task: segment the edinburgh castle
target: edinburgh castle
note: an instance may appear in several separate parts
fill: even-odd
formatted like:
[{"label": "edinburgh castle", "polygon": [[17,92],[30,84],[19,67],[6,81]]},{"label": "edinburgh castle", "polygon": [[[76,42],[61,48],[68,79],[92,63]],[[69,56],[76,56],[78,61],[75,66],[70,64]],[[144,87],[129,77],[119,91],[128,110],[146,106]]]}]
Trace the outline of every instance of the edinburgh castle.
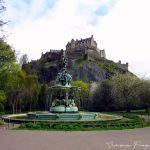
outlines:
[{"label": "edinburgh castle", "polygon": [[38,74],[40,82],[45,83],[49,83],[53,80],[55,80],[55,77],[60,70],[62,64],[61,63],[62,55],[66,55],[68,60],[68,64],[67,67],[69,72],[73,75],[73,79],[76,80],[80,79],[89,83],[94,82],[101,82],[118,72],[119,72],[123,73],[128,72],[128,63],[122,64],[120,60],[117,63],[113,61],[106,58],[106,54],[104,49],[102,49],[102,50],[98,48],[97,43],[94,39],[93,34],[91,37],[83,39],[78,40],[78,39],[75,40],[73,39],[66,44],[66,49],[64,50],[55,50],[49,49],[51,50],[41,55],[41,58],[38,60],[32,61],[29,63],[32,70]]},{"label": "edinburgh castle", "polygon": [[94,58],[106,58],[105,50],[100,50],[97,46],[97,44],[95,40],[94,39],[93,34],[91,37],[84,39],[78,40],[77,38],[76,40],[72,39],[71,41],[67,43],[66,48],[66,54],[68,58],[74,58],[72,59],[81,58],[87,58],[85,59]]},{"label": "edinburgh castle", "polygon": [[[75,40],[73,39],[69,42],[66,44],[66,50],[54,50],[50,49],[50,51],[45,53],[44,55],[43,52],[41,58],[48,58],[48,57],[53,59],[57,59],[57,56],[63,54],[65,54],[69,60],[82,59],[86,60],[103,59],[107,61],[109,61],[106,57],[106,53],[104,49],[102,49],[102,50],[98,48],[97,43],[94,39],[93,34],[91,37],[83,39],[78,40],[78,39]],[[128,70],[128,63],[122,64],[120,60],[115,64],[119,67],[123,69]],[[56,58],[51,58],[54,57]]]}]

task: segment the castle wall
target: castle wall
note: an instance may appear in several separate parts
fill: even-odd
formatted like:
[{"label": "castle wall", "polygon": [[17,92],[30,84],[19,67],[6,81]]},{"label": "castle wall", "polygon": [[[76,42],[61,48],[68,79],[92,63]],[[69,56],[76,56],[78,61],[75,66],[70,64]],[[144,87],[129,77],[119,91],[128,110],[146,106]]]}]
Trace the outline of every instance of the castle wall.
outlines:
[{"label": "castle wall", "polygon": [[84,57],[84,54],[80,52],[66,52],[67,57],[70,59],[79,59]]},{"label": "castle wall", "polygon": [[97,59],[98,58],[106,58],[105,50],[98,50],[88,49],[87,55],[88,53],[88,59],[93,58]]},{"label": "castle wall", "polygon": [[100,57],[100,53],[97,52],[99,51],[93,51],[92,49],[88,49],[87,53],[88,59],[95,58],[99,58]]},{"label": "castle wall", "polygon": [[128,63],[122,64],[120,60],[119,59],[118,63],[115,64],[119,65],[117,66],[125,70],[128,70],[128,66],[129,64]]}]

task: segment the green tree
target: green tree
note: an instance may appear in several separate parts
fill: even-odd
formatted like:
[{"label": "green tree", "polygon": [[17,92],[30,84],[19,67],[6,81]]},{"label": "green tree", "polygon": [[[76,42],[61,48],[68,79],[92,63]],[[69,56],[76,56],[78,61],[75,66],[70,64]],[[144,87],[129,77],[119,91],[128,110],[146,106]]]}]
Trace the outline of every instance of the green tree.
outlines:
[{"label": "green tree", "polygon": [[18,91],[20,91],[23,79],[22,81],[22,78],[23,74],[20,68],[20,67],[16,62],[15,54],[11,47],[2,39],[0,39],[0,90],[3,90],[5,92],[7,99],[7,104],[11,105],[13,113],[15,112],[15,106],[17,110],[17,104],[19,100],[19,96]]},{"label": "green tree", "polygon": [[36,105],[37,105],[39,93],[40,91],[40,82],[39,84],[37,75],[27,75],[26,77],[25,84],[26,88],[25,90],[26,94],[26,98],[28,99],[30,111],[31,111],[33,107],[34,109]]},{"label": "green tree", "polygon": [[80,87],[80,91],[76,91],[79,92],[75,94],[80,96],[81,97],[77,99],[81,99],[79,101],[79,105],[81,106],[78,106],[82,109],[87,109],[85,110],[89,109],[89,102],[90,104],[89,97],[89,90],[90,92],[89,84],[84,82],[80,80],[75,80],[77,81],[72,81],[72,85]]},{"label": "green tree", "polygon": [[150,80],[142,80],[140,81],[139,92],[140,103],[142,107],[143,108],[144,108],[146,112],[148,112],[150,108]]},{"label": "green tree", "polygon": [[33,74],[32,70],[29,64],[23,64],[22,66],[22,70],[28,75],[29,75]]},{"label": "green tree", "polygon": [[128,112],[132,109],[137,105],[139,101],[138,93],[139,81],[138,83],[139,79],[137,77],[132,75],[133,74],[128,73],[126,74],[120,74],[113,76],[110,80],[112,88],[112,92],[111,90],[112,95],[114,98],[116,102],[120,108],[126,109],[127,113]]},{"label": "green tree", "polygon": [[16,112],[17,114],[18,104],[21,99],[22,94],[24,89],[24,82],[25,76],[23,72],[21,71],[20,67],[16,65],[15,67],[14,65],[14,69],[10,72],[5,73],[4,88],[5,92],[6,90],[7,96],[7,102],[12,108],[12,112],[14,113]]},{"label": "green tree", "polygon": [[41,88],[39,93],[38,104],[38,108],[43,110],[47,110],[48,102],[48,92],[47,94],[48,90],[48,85],[47,84],[43,84],[42,86],[41,84]]},{"label": "green tree", "polygon": [[4,91],[2,90],[0,90],[0,103],[2,103],[6,100],[6,96]]},{"label": "green tree", "polygon": [[107,79],[107,80],[99,84],[99,85],[94,92],[92,98],[92,107],[94,111],[111,111],[115,109],[116,107],[114,100],[111,94],[112,86],[111,88],[111,83],[109,79]]},{"label": "green tree", "polygon": [[[16,61],[15,54],[11,47],[12,46],[9,46],[6,42],[5,43],[3,39],[0,39],[0,67],[6,66],[5,67],[5,69],[8,69],[8,68],[11,63]],[[7,68],[6,67],[7,64]]]},{"label": "green tree", "polygon": [[3,112],[4,110],[4,103],[6,99],[6,96],[4,91],[2,90],[0,90],[0,112]]}]

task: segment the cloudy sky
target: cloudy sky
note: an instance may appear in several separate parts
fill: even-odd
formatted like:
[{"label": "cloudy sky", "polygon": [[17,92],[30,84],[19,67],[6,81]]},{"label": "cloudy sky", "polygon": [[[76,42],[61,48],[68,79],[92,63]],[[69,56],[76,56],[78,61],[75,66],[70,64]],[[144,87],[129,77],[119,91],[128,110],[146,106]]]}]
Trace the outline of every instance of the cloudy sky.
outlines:
[{"label": "cloudy sky", "polygon": [[107,58],[116,61],[120,60],[124,63],[129,62],[129,70],[141,77],[145,77],[150,78],[150,66],[149,68],[150,60],[150,7],[150,0],[5,0],[5,4],[8,10],[5,13],[5,18],[10,21],[6,28],[8,36],[7,40],[15,49],[21,53],[26,53],[31,61],[40,58],[42,52],[50,51],[48,49],[65,49],[65,46],[72,38],[77,39],[91,37],[89,36],[93,35],[98,44],[98,47],[102,49],[104,48],[106,52]]}]

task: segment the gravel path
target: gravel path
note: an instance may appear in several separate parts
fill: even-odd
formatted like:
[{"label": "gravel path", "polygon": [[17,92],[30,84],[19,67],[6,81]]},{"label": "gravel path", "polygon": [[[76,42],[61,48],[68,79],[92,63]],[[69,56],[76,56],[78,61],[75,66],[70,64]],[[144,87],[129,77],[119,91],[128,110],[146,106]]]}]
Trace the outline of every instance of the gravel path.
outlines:
[{"label": "gravel path", "polygon": [[0,130],[0,150],[150,150],[150,128],[145,128],[141,129],[137,129],[118,131],[90,131],[66,132],[58,131],[60,132],[50,131],[28,131],[6,130]]}]

